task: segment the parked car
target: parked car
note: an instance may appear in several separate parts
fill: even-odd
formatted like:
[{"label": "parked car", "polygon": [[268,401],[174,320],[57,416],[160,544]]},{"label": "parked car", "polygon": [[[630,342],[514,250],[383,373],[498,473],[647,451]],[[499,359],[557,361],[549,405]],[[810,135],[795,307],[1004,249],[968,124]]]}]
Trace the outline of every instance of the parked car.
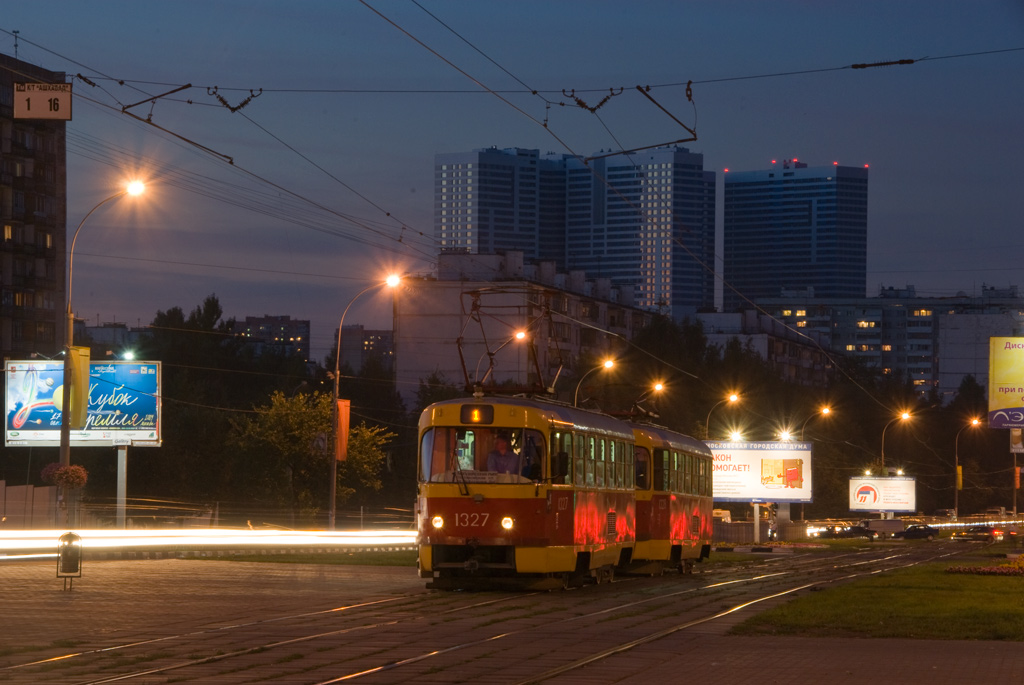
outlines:
[{"label": "parked car", "polygon": [[936,528],[925,524],[912,524],[904,530],[893,533],[893,538],[902,539],[921,539],[932,540],[939,536],[940,531]]},{"label": "parked car", "polygon": [[817,534],[819,538],[833,539],[846,538],[865,538],[869,540],[873,540],[878,537],[878,533],[865,527],[857,525],[850,526],[834,525],[827,526]]},{"label": "parked car", "polygon": [[939,509],[935,511],[934,516],[939,518],[943,518],[955,521],[957,517],[955,509]]},{"label": "parked car", "polygon": [[974,540],[981,541],[998,542],[1004,540],[1004,531],[1000,528],[989,525],[974,525],[958,531],[954,532],[952,536],[952,540]]}]

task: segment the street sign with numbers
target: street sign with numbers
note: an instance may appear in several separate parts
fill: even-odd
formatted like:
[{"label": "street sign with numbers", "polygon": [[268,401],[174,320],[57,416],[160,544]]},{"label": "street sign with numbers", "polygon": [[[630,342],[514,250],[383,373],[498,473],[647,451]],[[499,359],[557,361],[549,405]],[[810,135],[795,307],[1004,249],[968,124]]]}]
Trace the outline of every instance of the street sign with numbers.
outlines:
[{"label": "street sign with numbers", "polygon": [[72,106],[72,83],[14,83],[14,119],[32,119],[71,120]]}]

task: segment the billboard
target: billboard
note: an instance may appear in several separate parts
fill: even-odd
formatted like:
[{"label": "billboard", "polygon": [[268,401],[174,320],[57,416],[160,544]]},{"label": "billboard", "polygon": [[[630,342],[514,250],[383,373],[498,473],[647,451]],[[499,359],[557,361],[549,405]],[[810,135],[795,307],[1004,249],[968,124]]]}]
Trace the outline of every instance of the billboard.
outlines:
[{"label": "billboard", "polygon": [[[104,362],[92,361],[89,366],[89,400],[85,428],[71,431],[70,442],[71,446],[113,446],[117,445],[160,446],[160,362],[110,361]],[[5,442],[6,446],[59,446],[63,388],[63,361],[6,361],[5,385],[6,413]]]},{"label": "billboard", "polygon": [[812,502],[811,455],[811,442],[706,442],[714,457],[713,482],[713,496],[715,501],[756,502]]},{"label": "billboard", "polygon": [[1002,337],[990,337],[988,399],[989,397],[988,418],[988,427],[1000,429],[1024,427],[1024,338]]},{"label": "billboard", "polygon": [[849,485],[850,511],[877,512],[916,512],[916,479],[909,477],[882,477],[861,476],[851,477]]}]

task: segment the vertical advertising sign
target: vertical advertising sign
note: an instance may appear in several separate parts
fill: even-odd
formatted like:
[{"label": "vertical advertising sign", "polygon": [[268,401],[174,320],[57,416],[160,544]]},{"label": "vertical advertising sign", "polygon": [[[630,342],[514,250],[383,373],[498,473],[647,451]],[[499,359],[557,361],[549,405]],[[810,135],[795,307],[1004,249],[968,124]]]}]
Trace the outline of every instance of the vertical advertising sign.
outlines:
[{"label": "vertical advertising sign", "polygon": [[[145,362],[110,361],[89,363],[88,409],[83,428],[71,430],[71,446],[159,446],[161,441],[160,430],[160,362]],[[63,384],[63,361],[7,361],[5,371],[5,407],[6,411],[5,444],[9,446],[58,446],[65,395]]]},{"label": "vertical advertising sign", "polygon": [[1024,338],[1016,337],[990,337],[990,346],[988,395],[989,399],[988,416],[988,424],[991,429],[1024,428]]}]

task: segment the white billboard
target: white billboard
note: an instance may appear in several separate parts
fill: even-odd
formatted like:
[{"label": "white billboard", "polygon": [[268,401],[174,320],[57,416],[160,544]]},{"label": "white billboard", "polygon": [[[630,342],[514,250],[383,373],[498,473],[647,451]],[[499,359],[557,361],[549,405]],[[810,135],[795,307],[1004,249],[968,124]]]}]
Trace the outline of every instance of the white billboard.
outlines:
[{"label": "white billboard", "polygon": [[849,487],[850,511],[891,512],[916,512],[916,479],[908,477],[881,477],[862,476],[851,477]]},{"label": "white billboard", "polygon": [[713,489],[714,501],[759,502],[812,502],[811,453],[811,442],[706,442],[714,456]]}]

